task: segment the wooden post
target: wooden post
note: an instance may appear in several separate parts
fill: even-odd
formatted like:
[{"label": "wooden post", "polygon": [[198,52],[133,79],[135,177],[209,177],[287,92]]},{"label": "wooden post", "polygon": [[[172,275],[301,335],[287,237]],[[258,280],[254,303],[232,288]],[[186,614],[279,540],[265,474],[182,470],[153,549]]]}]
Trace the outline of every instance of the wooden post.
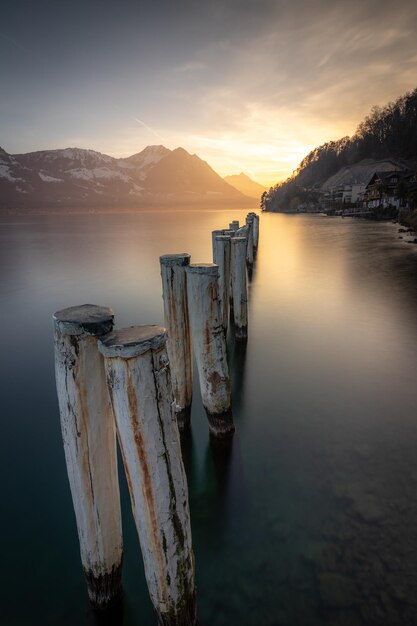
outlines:
[{"label": "wooden post", "polygon": [[219,293],[220,317],[224,331],[227,332],[229,320],[229,316],[230,282],[230,273],[231,237],[222,235],[224,236],[217,236],[214,241],[213,258],[213,262],[219,267]]},{"label": "wooden post", "polygon": [[161,626],[194,626],[196,622],[196,604],[194,574],[194,557],[192,549],[187,484],[182,460],[177,422],[174,418],[169,363],[166,347],[166,330],[158,326],[136,326],[113,332],[100,342],[99,348],[105,359],[107,382],[115,414],[120,445],[131,498],[132,507],[140,542],[148,588]]},{"label": "wooden post", "polygon": [[190,264],[187,268],[187,285],[190,321],[194,351],[199,375],[200,386],[203,404],[208,418],[210,434],[216,437],[228,436],[235,431],[232,415],[229,370],[226,355],[226,344],[220,316],[220,309],[218,295],[218,266],[214,264]]},{"label": "wooden post", "polygon": [[248,335],[247,277],[246,262],[246,254],[247,242],[245,238],[241,237],[236,237],[231,240],[231,259],[232,281],[233,305],[233,309],[235,332],[235,336],[236,340],[246,340]]},{"label": "wooden post", "polygon": [[175,403],[175,411],[178,427],[182,431],[190,427],[190,423],[192,396],[192,378],[193,370],[191,338],[189,323],[185,268],[190,264],[190,254],[181,254],[165,255],[160,257],[160,261],[164,304],[164,322],[168,332],[167,346],[170,364],[172,384]]},{"label": "wooden post", "polygon": [[106,335],[113,327],[113,313],[109,308],[92,305],[81,305],[56,312],[53,317],[54,325],[56,382],[66,463],[78,531],[82,564],[87,583],[88,594],[92,604],[103,609],[119,598],[121,591],[121,579],[123,548],[117,462],[115,424],[106,386],[103,359],[97,348],[97,338]]},{"label": "wooden post", "polygon": [[232,230],[237,231],[239,228],[239,222],[238,220],[234,220],[229,224],[229,228]]},{"label": "wooden post", "polygon": [[246,219],[246,223],[248,227],[248,231],[247,252],[247,263],[252,267],[254,260],[254,246],[253,229],[254,219],[252,215],[249,215]]},{"label": "wooden post", "polygon": [[248,231],[248,226],[247,225],[240,227],[236,232],[235,237],[243,237],[246,239],[247,239]]},{"label": "wooden post", "polygon": [[222,231],[222,235],[232,237],[235,235],[235,231],[230,229],[225,229]]},{"label": "wooden post", "polygon": [[256,251],[257,251],[259,242],[259,215],[254,215],[253,229],[254,249]]},{"label": "wooden post", "polygon": [[223,229],[219,230],[216,230],[212,231],[212,250],[214,256],[215,241],[215,239],[218,235],[219,236],[223,235]]},{"label": "wooden post", "polygon": [[251,242],[250,235],[251,226],[252,225],[248,224],[243,227],[239,228],[236,232],[236,237],[241,237],[245,238],[246,242],[246,261],[250,268],[253,264],[253,246],[254,245],[250,246],[250,240]]}]

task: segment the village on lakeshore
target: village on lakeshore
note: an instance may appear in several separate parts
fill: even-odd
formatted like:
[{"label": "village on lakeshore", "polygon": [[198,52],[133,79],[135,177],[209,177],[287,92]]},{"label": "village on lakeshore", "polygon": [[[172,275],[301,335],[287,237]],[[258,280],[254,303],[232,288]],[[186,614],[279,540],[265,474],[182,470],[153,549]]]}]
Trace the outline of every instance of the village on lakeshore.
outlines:
[{"label": "village on lakeshore", "polygon": [[[357,181],[339,184],[319,190],[300,188],[300,192],[305,193],[310,192],[314,197],[306,201],[300,201],[299,197],[295,196],[290,203],[287,210],[281,211],[291,213],[310,213],[323,212],[329,215],[353,215],[383,219],[389,219],[397,217],[399,210],[411,212],[417,199],[417,172],[402,166],[394,161],[385,163],[381,165],[392,165],[391,169],[376,170],[368,175],[368,182]],[[261,208],[265,209],[265,202]]]}]

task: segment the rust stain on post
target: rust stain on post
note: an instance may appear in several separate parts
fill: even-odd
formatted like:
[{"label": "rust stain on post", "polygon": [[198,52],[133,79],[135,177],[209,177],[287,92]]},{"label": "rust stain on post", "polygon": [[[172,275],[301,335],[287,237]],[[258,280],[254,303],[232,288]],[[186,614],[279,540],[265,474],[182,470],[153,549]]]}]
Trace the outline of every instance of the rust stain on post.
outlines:
[{"label": "rust stain on post", "polygon": [[151,599],[157,612],[160,624],[168,626],[194,626],[196,622],[196,612],[194,570],[187,485],[181,454],[178,428],[173,411],[173,399],[169,363],[166,347],[166,330],[158,326],[138,326],[113,332],[98,345],[105,359],[107,374],[126,471],[130,478],[128,482],[133,510],[144,562],[145,573]]},{"label": "rust stain on post", "polygon": [[129,361],[127,361],[128,372],[127,383],[127,392],[129,411],[132,418],[132,429],[138,457],[141,465],[142,475],[142,487],[143,497],[148,509],[151,526],[152,543],[157,567],[156,570],[158,578],[159,588],[164,603],[168,605],[169,600],[164,568],[163,554],[160,542],[158,522],[157,509],[150,470],[147,457],[147,453],[139,423],[139,414],[134,383],[132,381],[132,370],[129,371]]},{"label": "rust stain on post", "polygon": [[203,404],[208,418],[210,433],[217,437],[228,436],[234,432],[234,427],[231,408],[230,380],[226,354],[226,343],[222,324],[218,294],[218,266],[214,264],[191,264],[187,269],[187,285],[190,314],[190,322],[195,356],[198,370]]}]

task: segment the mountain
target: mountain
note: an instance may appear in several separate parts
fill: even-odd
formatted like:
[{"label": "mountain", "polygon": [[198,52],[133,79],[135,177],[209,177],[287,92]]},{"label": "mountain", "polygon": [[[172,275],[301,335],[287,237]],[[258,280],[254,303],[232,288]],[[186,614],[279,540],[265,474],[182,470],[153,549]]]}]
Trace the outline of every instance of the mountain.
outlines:
[{"label": "mountain", "polygon": [[129,157],[119,159],[91,150],[70,148],[11,155],[0,147],[0,209],[6,210],[21,209],[61,209],[75,210],[80,209],[119,208],[123,209],[150,206],[252,206],[253,201],[223,180],[205,161],[181,148],[170,150],[162,146],[149,146],[142,151]]},{"label": "mountain", "polygon": [[258,200],[266,189],[266,188],[254,181],[249,177],[242,172],[238,175],[231,175],[224,177],[224,180],[242,193],[250,197],[252,197]]},{"label": "mountain", "polygon": [[398,170],[405,170],[406,164],[394,159],[384,159],[380,160],[370,159],[364,159],[358,163],[344,166],[335,174],[329,178],[323,183],[322,188],[325,191],[331,190],[337,187],[348,185],[361,184],[367,184],[375,172],[388,172]]},{"label": "mountain", "polygon": [[282,183],[278,184],[264,196],[263,205],[266,210],[281,210],[300,203],[316,203],[320,193],[344,184],[367,183],[375,171],[417,169],[417,88],[383,107],[372,107],[370,114],[360,123],[353,137],[344,137],[335,141],[330,141],[312,150],[301,162],[294,175]]}]

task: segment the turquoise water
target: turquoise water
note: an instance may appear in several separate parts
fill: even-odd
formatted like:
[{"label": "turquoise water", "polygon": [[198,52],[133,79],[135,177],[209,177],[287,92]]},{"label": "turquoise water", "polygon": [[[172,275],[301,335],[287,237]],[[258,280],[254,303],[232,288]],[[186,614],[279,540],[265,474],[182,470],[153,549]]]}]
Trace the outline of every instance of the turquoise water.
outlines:
[{"label": "turquoise water", "polygon": [[[417,248],[398,239],[396,225],[314,216],[262,215],[260,247],[250,287],[249,338],[246,349],[229,342],[236,435],[230,445],[211,447],[198,389],[195,385],[191,436],[182,442],[188,479],[197,575],[199,613],[202,625],[400,626],[416,624],[417,594],[417,385]],[[2,218],[0,225],[0,252],[2,451],[0,458],[3,494],[0,624],[7,626],[121,624],[125,626],[154,624],[125,483],[121,476],[125,548],[124,579],[125,596],[122,613],[103,619],[88,609],[61,440],[54,379],[51,314],[54,310],[88,301],[113,307],[117,325],[163,322],[158,256],[165,253],[189,251],[194,262],[211,260],[211,231],[245,215],[240,211],[171,212],[155,211],[136,214]]]}]

